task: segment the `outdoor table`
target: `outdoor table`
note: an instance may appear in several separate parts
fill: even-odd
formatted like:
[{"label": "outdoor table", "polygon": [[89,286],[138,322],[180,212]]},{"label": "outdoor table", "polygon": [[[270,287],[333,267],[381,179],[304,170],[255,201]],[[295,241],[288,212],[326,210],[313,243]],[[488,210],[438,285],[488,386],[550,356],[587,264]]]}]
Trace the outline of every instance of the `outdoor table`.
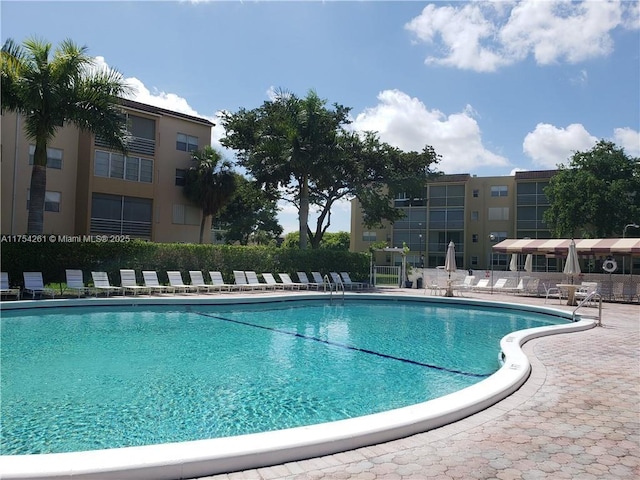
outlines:
[{"label": "outdoor table", "polygon": [[576,290],[581,286],[578,284],[558,284],[555,286],[562,289],[566,289],[568,293],[567,296],[567,305],[569,305],[573,306],[577,305],[575,298],[575,296]]}]

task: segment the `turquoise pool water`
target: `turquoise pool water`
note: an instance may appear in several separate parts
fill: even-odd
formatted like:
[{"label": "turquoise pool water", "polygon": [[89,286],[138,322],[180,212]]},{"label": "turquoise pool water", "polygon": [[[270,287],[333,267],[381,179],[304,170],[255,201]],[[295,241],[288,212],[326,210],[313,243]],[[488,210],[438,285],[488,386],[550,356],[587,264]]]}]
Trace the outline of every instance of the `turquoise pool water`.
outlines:
[{"label": "turquoise pool water", "polygon": [[0,451],[6,455],[65,452],[205,439],[287,428],[360,416],[422,402],[459,390],[485,378],[498,369],[499,340],[511,331],[563,322],[560,318],[505,309],[380,301],[357,301],[340,306],[308,301],[257,306],[207,305],[79,307],[2,312],[0,367],[2,395]]}]

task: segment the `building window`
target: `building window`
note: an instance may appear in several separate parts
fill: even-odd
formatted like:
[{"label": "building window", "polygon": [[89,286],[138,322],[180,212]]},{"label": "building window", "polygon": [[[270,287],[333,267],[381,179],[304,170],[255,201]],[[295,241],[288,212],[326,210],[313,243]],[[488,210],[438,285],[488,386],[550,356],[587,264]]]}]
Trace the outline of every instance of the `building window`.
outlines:
[{"label": "building window", "polygon": [[151,239],[152,214],[152,199],[97,193],[92,193],[90,234],[123,234],[138,238]]},{"label": "building window", "polygon": [[[54,169],[62,169],[63,154],[63,150],[55,148],[47,148],[47,163],[46,167]],[[33,165],[34,161],[35,145],[29,145],[29,165]]]},{"label": "building window", "polygon": [[508,195],[508,187],[506,186],[492,186],[491,189],[491,196],[494,197],[507,197]]},{"label": "building window", "polygon": [[178,133],[176,143],[176,149],[182,151],[192,152],[198,150],[198,137],[191,136],[184,134]]},{"label": "building window", "polygon": [[175,185],[178,186],[184,186],[186,182],[186,170],[184,169],[176,169],[175,172]]},{"label": "building window", "polygon": [[478,243],[478,234],[472,234],[472,243]]},{"label": "building window", "polygon": [[[44,211],[49,212],[60,212],[61,192],[56,192],[46,191],[45,196]],[[30,207],[30,188],[27,191],[27,211]]]},{"label": "building window", "polygon": [[509,220],[509,207],[490,207],[488,210],[488,220],[493,221],[491,220],[498,221],[505,221]]},{"label": "building window", "polygon": [[471,220],[474,221],[478,221],[479,219],[479,212],[477,211],[472,211],[471,214]]},{"label": "building window", "polygon": [[473,189],[472,194],[473,197],[475,198],[479,197],[479,190],[477,189]]},{"label": "building window", "polygon": [[375,242],[377,238],[376,232],[374,231],[367,231],[363,232],[362,240],[368,242]]},{"label": "building window", "polygon": [[173,204],[172,224],[189,225],[200,225],[201,221],[201,210],[193,205]]},{"label": "building window", "polygon": [[470,262],[472,266],[477,266],[479,262],[479,257],[477,256],[471,256]]},{"label": "building window", "polygon": [[126,157],[120,154],[96,150],[94,164],[94,175],[101,177],[116,178],[145,183],[152,183],[153,179],[153,160],[137,157]]}]

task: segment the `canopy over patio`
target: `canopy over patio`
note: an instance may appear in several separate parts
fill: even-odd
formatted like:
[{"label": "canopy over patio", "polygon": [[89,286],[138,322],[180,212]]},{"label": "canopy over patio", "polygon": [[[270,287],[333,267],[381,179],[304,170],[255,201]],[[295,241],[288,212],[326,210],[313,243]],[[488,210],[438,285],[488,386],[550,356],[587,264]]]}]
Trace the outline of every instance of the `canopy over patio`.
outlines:
[{"label": "canopy over patio", "polygon": [[[545,255],[567,256],[568,250],[572,239],[507,239],[498,243],[492,247],[495,252],[510,254],[517,253]],[[579,239],[575,240],[576,250],[579,255],[640,255],[640,238],[607,238],[605,239]]]}]

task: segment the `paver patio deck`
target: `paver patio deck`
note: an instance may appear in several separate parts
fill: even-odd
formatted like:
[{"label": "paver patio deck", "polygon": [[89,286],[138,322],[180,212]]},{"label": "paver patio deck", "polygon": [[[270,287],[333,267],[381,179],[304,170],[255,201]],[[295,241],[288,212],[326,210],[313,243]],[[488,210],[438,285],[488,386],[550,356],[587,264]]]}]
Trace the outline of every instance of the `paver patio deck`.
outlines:
[{"label": "paver patio deck", "polygon": [[[484,411],[452,424],[407,438],[336,454],[274,466],[206,477],[201,480],[381,480],[464,479],[640,479],[640,304],[606,304],[603,309],[602,327],[581,332],[544,337],[530,341],[523,347],[532,365],[532,375],[521,388],[509,397]],[[543,298],[470,293],[470,297],[539,305],[545,303]],[[421,294],[423,291],[396,289],[393,294]],[[569,309],[574,307],[548,303],[552,308]]]}]

